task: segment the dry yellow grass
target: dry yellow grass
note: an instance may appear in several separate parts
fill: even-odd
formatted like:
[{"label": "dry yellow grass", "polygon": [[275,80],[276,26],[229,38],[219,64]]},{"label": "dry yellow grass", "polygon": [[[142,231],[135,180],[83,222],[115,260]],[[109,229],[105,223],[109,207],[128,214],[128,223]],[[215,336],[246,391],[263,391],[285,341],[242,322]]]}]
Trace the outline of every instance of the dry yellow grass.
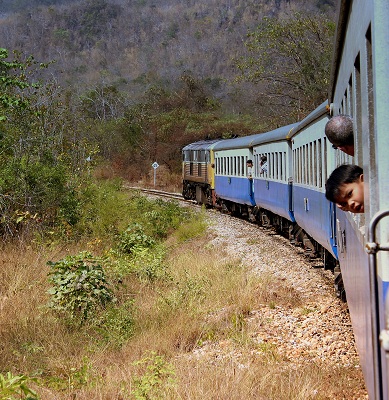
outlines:
[{"label": "dry yellow grass", "polygon": [[[75,399],[79,400],[102,399],[227,399],[296,399],[343,399],[342,391],[350,383],[350,370],[327,370],[315,365],[296,370],[272,345],[260,345],[252,340],[245,322],[246,315],[264,303],[283,302],[297,308],[302,304],[295,292],[267,276],[251,278],[238,259],[225,261],[215,249],[207,248],[206,237],[181,243],[170,237],[168,244],[170,249],[167,263],[169,267],[169,279],[152,283],[140,281],[130,277],[125,278],[120,296],[134,299],[136,306],[135,335],[121,347],[112,346],[99,340],[98,336],[88,326],[73,329],[57,319],[45,306],[48,300],[47,260],[56,260],[83,249],[81,245],[70,248],[35,248],[27,246],[5,246],[0,257],[0,344],[0,371],[39,377],[38,384],[35,388],[43,400]],[[149,371],[155,371],[154,382]]]}]

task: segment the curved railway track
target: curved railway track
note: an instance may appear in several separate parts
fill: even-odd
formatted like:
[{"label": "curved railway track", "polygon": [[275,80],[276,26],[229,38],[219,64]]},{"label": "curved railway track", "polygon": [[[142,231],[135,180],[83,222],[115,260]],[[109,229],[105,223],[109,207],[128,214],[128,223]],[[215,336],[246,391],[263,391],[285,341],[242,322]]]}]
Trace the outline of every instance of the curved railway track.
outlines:
[{"label": "curved railway track", "polygon": [[179,200],[184,202],[193,204],[197,204],[195,201],[191,200],[187,200],[183,198],[182,194],[178,193],[170,192],[154,189],[137,187],[127,186],[125,186],[127,189],[136,190],[149,195],[153,195],[166,198],[171,199]]}]

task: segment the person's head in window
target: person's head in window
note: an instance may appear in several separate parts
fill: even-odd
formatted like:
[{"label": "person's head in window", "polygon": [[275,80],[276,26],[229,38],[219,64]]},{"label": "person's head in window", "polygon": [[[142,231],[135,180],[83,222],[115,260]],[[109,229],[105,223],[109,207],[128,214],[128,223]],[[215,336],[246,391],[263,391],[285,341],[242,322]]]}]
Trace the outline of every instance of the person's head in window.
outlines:
[{"label": "person's head in window", "polygon": [[336,168],[331,174],[326,183],[325,187],[326,191],[325,195],[328,200],[335,203],[337,207],[344,211],[349,211],[353,213],[364,213],[364,192],[363,169],[356,165],[345,164]]},{"label": "person's head in window", "polygon": [[246,163],[247,167],[247,177],[250,179],[252,179],[253,175],[253,161],[250,159],[248,159]]},{"label": "person's head in window", "polygon": [[350,116],[341,114],[337,116],[332,117],[327,123],[325,127],[325,134],[330,142],[332,143],[334,149],[338,149],[342,151],[351,156],[354,156],[354,144],[353,121]]}]

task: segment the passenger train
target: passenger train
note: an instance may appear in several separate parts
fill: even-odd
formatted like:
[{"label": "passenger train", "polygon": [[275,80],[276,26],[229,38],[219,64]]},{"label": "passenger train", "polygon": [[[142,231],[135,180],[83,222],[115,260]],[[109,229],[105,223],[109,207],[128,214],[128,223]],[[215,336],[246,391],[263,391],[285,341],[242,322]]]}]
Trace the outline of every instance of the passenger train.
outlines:
[{"label": "passenger train", "polygon": [[[311,257],[321,257],[326,268],[334,269],[336,287],[340,296],[345,292],[369,398],[389,400],[389,297],[387,293],[389,282],[389,80],[389,2],[385,0],[340,0],[328,99],[300,122],[266,132],[233,139],[204,141],[189,144],[183,148],[183,196],[209,206],[217,207],[234,215],[243,216],[262,225],[274,227],[295,243],[301,245]],[[325,198],[325,181],[335,168],[344,163],[357,164],[364,169],[365,214],[353,214],[341,211]],[[346,114],[353,116],[355,153],[354,158],[332,147],[324,133],[325,124],[333,115]],[[253,179],[247,177],[247,160],[252,160],[254,165]],[[261,171],[260,161],[263,155],[267,156],[267,171]]]}]

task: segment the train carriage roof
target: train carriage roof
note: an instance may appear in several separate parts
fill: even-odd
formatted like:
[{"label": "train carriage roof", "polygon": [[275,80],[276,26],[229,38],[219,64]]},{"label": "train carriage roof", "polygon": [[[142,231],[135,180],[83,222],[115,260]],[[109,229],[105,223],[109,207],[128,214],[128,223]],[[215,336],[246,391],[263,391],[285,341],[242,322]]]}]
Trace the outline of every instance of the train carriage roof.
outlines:
[{"label": "train carriage roof", "polygon": [[305,118],[301,121],[298,123],[296,125],[293,129],[291,129],[289,134],[288,139],[290,139],[307,126],[320,118],[324,115],[327,114],[329,115],[330,109],[328,103],[328,101],[325,101],[313,111]]},{"label": "train carriage roof", "polygon": [[245,148],[249,148],[255,145],[284,140],[287,140],[290,130],[297,125],[296,123],[285,126],[276,129],[271,131],[252,135],[233,139],[228,139],[218,142],[213,148],[214,151]]},{"label": "train carriage roof", "polygon": [[183,147],[182,151],[193,150],[207,150],[211,148],[214,144],[222,140],[223,139],[215,139],[211,140],[202,140],[197,142],[191,143]]}]

